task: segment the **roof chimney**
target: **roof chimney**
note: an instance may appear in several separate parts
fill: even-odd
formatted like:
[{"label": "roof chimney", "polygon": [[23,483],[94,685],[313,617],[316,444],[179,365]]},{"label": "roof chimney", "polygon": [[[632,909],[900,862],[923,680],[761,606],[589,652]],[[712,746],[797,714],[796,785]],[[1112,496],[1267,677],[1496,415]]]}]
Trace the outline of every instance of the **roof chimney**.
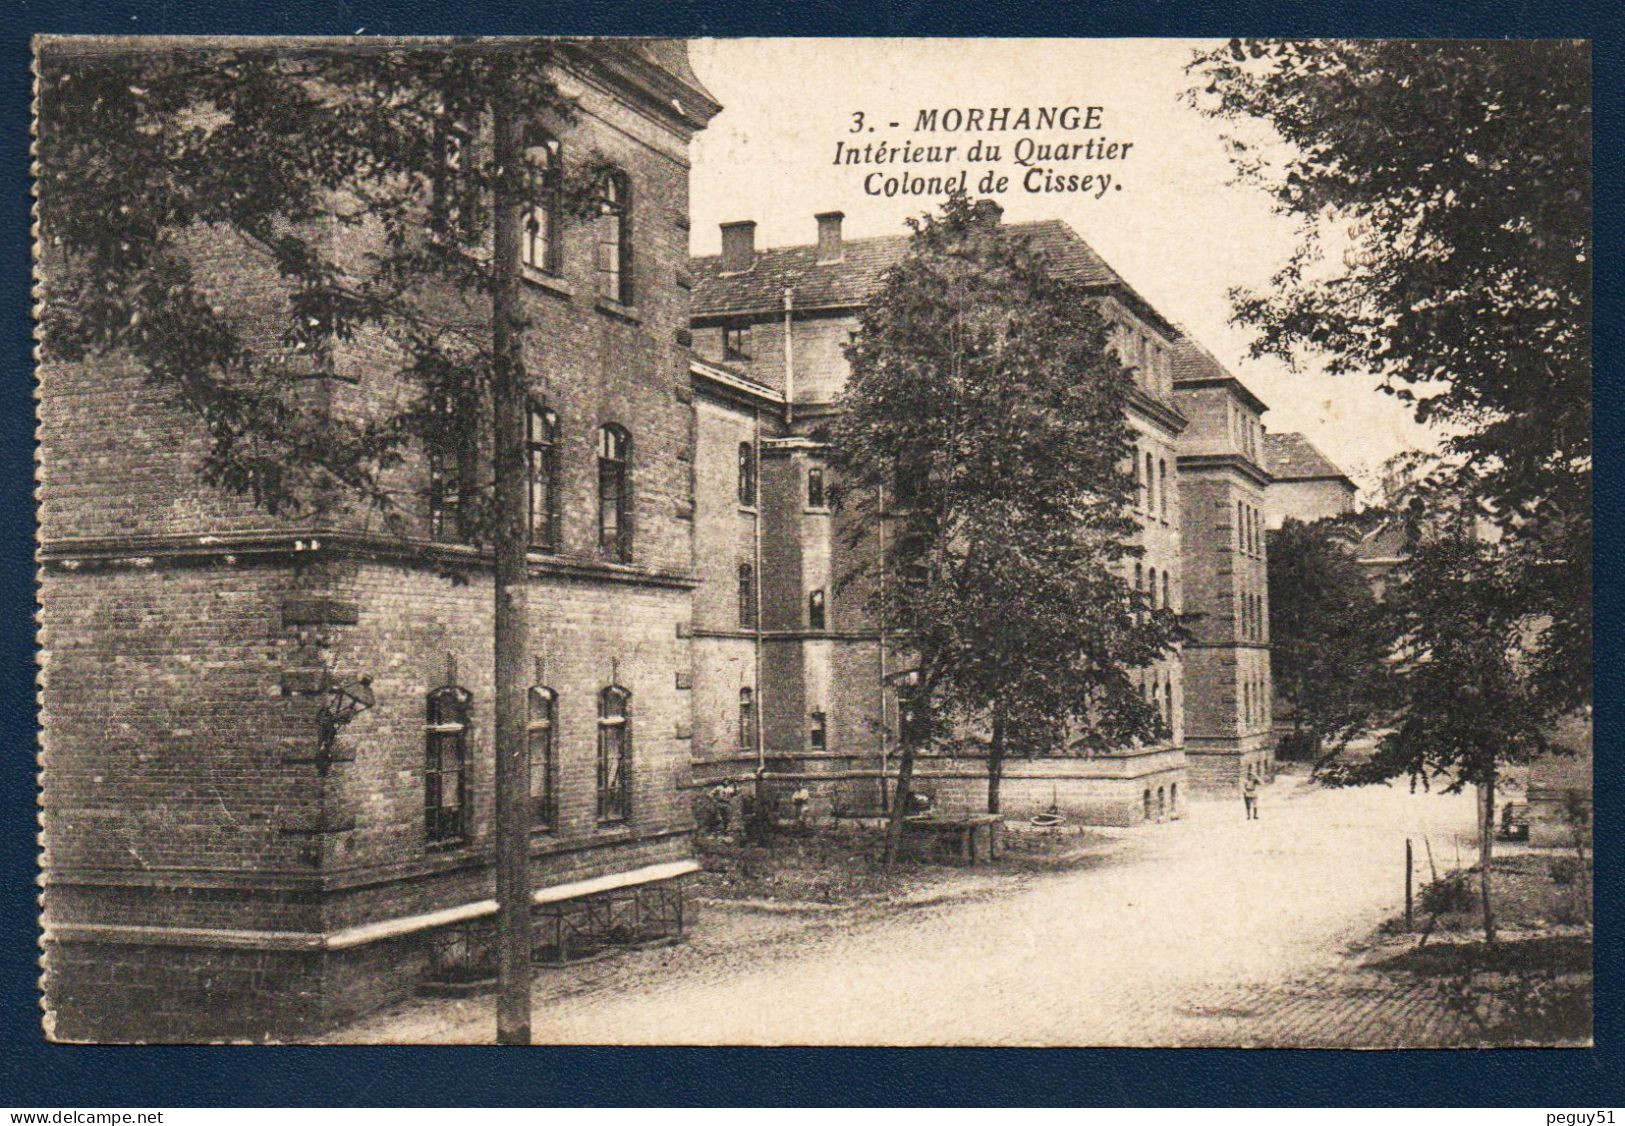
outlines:
[{"label": "roof chimney", "polygon": [[816,263],[830,263],[839,261],[843,258],[842,231],[843,212],[836,210],[816,214],[818,233]]},{"label": "roof chimney", "polygon": [[738,221],[720,224],[722,241],[721,264],[723,272],[730,273],[747,271],[752,268],[755,255],[754,238],[756,225],[755,221]]}]

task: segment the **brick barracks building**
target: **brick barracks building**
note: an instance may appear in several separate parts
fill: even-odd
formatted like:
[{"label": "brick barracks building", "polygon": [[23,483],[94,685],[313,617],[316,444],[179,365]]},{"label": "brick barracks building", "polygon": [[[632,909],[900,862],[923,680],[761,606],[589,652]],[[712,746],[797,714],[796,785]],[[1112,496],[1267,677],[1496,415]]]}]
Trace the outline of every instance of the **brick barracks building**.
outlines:
[{"label": "brick barracks building", "polygon": [[[842,348],[886,270],[907,253],[907,236],[844,240],[840,211],[817,215],[815,244],[758,251],[752,222],[724,224],[722,253],[694,261],[695,537],[700,584],[693,604],[693,679],[695,782],[762,774],[773,790],[810,785],[815,813],[880,809],[896,744],[895,651],[864,613],[868,587],[838,580],[852,570],[850,541],[828,501],[833,483],[816,431],[836,408],[848,375]],[[1052,808],[1093,823],[1125,825],[1178,816],[1191,786],[1227,791],[1248,770],[1267,771],[1269,675],[1264,576],[1261,402],[1180,332],[1063,223],[1051,221],[1013,226],[1049,256],[1055,268],[1098,293],[1120,354],[1138,375],[1128,414],[1138,437],[1135,460],[1142,555],[1124,578],[1197,622],[1195,652],[1178,653],[1139,674],[1144,693],[1167,719],[1173,737],[1160,745],[1125,747],[1111,755],[1007,759],[1004,810],[1022,817]],[[978,810],[985,787],[985,762],[974,751],[921,761],[917,783],[943,807]]]},{"label": "brick barracks building", "polygon": [[[410,533],[380,532],[357,518],[313,525],[277,519],[199,483],[193,469],[207,439],[128,363],[42,364],[38,397],[46,1022],[57,1039],[298,1038],[411,994],[420,984],[478,966],[493,915],[492,601],[487,557],[455,540],[455,493],[427,451],[403,468],[402,489],[425,498]],[[841,345],[907,237],[843,240],[839,212],[817,216],[817,244],[757,252],[751,223],[727,225],[721,257],[688,259],[688,141],[720,109],[691,73],[681,42],[623,40],[577,47],[558,83],[581,107],[570,124],[537,120],[531,157],[542,165],[610,164],[601,217],[568,225],[541,199],[524,248],[525,308],[531,327],[531,760],[536,943],[544,958],[616,931],[680,927],[697,800],[715,779],[763,776],[769,794],[810,784],[815,814],[879,809],[896,740],[895,652],[864,617],[865,587],[837,583],[848,565],[823,445],[809,437],[836,405],[848,375]],[[1009,760],[1003,794],[1012,816],[1059,808],[1079,820],[1126,825],[1178,816],[1194,785],[1228,785],[1263,754],[1247,709],[1268,695],[1268,643],[1245,624],[1267,620],[1249,514],[1262,480],[1239,428],[1263,407],[1231,378],[1187,370],[1183,335],[1061,222],[1017,227],[1097,294],[1139,382],[1131,401],[1142,554],[1126,576],[1160,605],[1199,614],[1196,646],[1140,673],[1141,690],[1169,721],[1171,740],[1100,756]],[[309,391],[335,410],[364,412],[392,394],[389,363],[364,340],[339,345]],[[195,265],[245,317],[282,315],[277,280],[226,238],[199,242]],[[944,807],[977,808],[986,772],[975,754],[922,762],[918,781]]]},{"label": "brick barracks building", "polygon": [[[492,597],[488,558],[453,540],[452,497],[442,490],[405,537],[345,521],[314,527],[276,519],[198,483],[192,468],[207,439],[128,363],[43,364],[38,404],[43,757],[46,1026],[57,1039],[294,1038],[397,999],[477,946],[493,915]],[[530,428],[533,486],[531,759],[534,772],[532,870],[539,946],[609,927],[680,925],[682,877],[694,870],[687,779],[690,757],[689,628],[694,575],[688,268],[688,141],[720,109],[691,73],[682,42],[621,40],[576,47],[556,81],[581,107],[573,123],[534,122],[533,160],[610,164],[600,218],[566,226],[542,199],[524,250],[534,400]],[[227,237],[200,248],[196,264],[247,317],[279,306],[276,283]],[[386,393],[387,366],[361,342],[339,348],[311,388],[341,410],[363,410]],[[431,457],[408,466],[412,491],[430,497]],[[324,719],[354,711],[336,739],[323,740]]]}]

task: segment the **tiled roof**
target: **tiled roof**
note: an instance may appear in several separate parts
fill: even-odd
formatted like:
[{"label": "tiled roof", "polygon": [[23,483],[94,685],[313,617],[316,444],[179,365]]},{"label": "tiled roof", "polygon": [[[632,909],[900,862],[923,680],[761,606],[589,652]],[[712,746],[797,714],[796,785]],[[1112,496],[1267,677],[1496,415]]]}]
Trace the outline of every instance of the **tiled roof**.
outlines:
[{"label": "tiled roof", "polygon": [[1175,342],[1172,352],[1172,373],[1176,387],[1179,383],[1214,380],[1229,380],[1253,409],[1261,414],[1269,408],[1244,384],[1230,373],[1216,357],[1181,329],[1181,337]]},{"label": "tiled roof", "polygon": [[1355,549],[1355,558],[1362,561],[1389,560],[1408,557],[1411,547],[1411,537],[1403,523],[1395,520],[1387,520],[1365,535]]},{"label": "tiled roof", "polygon": [[1294,480],[1338,478],[1353,485],[1345,473],[1302,435],[1297,433],[1265,433],[1265,448],[1267,469],[1276,480]]},{"label": "tiled roof", "polygon": [[[757,251],[751,270],[723,274],[720,255],[693,259],[694,284],[692,310],[694,317],[782,308],[783,290],[792,287],[797,308],[862,304],[877,290],[886,271],[905,256],[911,236],[902,234],[844,240],[840,261],[817,264],[814,244]],[[1120,289],[1155,320],[1174,330],[1080,237],[1060,220],[1048,220],[1008,225],[1030,238],[1035,248],[1049,255],[1056,273],[1090,287]]]}]

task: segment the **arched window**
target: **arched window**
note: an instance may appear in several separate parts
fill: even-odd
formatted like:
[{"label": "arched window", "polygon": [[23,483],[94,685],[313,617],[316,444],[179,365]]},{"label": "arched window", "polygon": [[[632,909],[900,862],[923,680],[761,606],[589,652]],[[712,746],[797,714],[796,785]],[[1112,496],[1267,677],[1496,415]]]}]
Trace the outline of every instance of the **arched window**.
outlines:
[{"label": "arched window", "polygon": [[617,169],[610,169],[603,174],[598,185],[598,213],[595,223],[595,233],[599,295],[626,306],[633,305],[631,224],[632,220],[631,187],[629,176]]},{"label": "arched window", "polygon": [[1247,539],[1245,517],[1245,506],[1238,500],[1236,507],[1236,542],[1237,550],[1243,553],[1247,552]]},{"label": "arched window", "polygon": [[597,818],[601,823],[626,821],[630,813],[632,758],[632,736],[629,709],[630,693],[622,687],[610,686],[602,690],[599,696],[599,708],[597,754]]},{"label": "arched window", "polygon": [[1165,608],[1173,610],[1173,603],[1171,599],[1171,586],[1169,577],[1169,573],[1165,570],[1162,576],[1162,603]]},{"label": "arched window", "polygon": [[822,508],[826,506],[825,488],[823,468],[812,467],[808,469],[807,486],[807,505],[811,508]]},{"label": "arched window", "polygon": [[1147,482],[1147,488],[1145,510],[1148,515],[1154,514],[1156,507],[1156,486],[1154,460],[1153,455],[1148,452],[1144,456],[1145,475]]},{"label": "arched window", "polygon": [[618,562],[630,562],[632,553],[630,518],[629,468],[631,441],[626,431],[618,425],[609,424],[600,428],[598,457],[599,527],[599,546],[602,554]]},{"label": "arched window", "polygon": [[747,507],[754,507],[757,499],[757,483],[755,449],[751,442],[740,442],[738,448],[737,490],[739,505]]},{"label": "arched window", "polygon": [[1153,808],[1152,803],[1153,797],[1151,788],[1146,788],[1143,796],[1144,814],[1145,819],[1150,820],[1153,814]]},{"label": "arched window", "polygon": [[453,685],[434,689],[427,697],[425,736],[425,838],[432,843],[464,840],[467,828],[468,742],[471,696],[467,690]]},{"label": "arched window", "polygon": [[1157,571],[1154,567],[1148,569],[1147,575],[1148,581],[1148,599],[1150,607],[1154,610],[1158,608],[1158,582]]},{"label": "arched window", "polygon": [[738,621],[741,629],[754,629],[757,623],[755,578],[753,565],[748,562],[740,562],[737,569],[738,585]]},{"label": "arched window", "polygon": [[532,130],[528,136],[525,153],[529,174],[528,195],[529,205],[525,213],[521,256],[524,265],[555,277],[561,272],[563,259],[563,163],[560,141],[543,130]]},{"label": "arched window", "polygon": [[1166,815],[1165,787],[1158,787],[1157,792],[1157,814],[1159,819]]},{"label": "arched window", "polygon": [[532,826],[538,828],[550,828],[554,823],[556,815],[555,803],[556,733],[557,697],[551,688],[538,685],[530,688],[527,694],[527,746],[530,770],[529,800]]},{"label": "arched window", "polygon": [[1159,459],[1159,483],[1160,511],[1162,519],[1166,522],[1169,517],[1169,499],[1167,465],[1166,459]]},{"label": "arched window", "polygon": [[825,592],[822,588],[809,592],[808,599],[808,627],[812,630],[825,630],[826,624]]},{"label": "arched window", "polygon": [[1147,506],[1147,485],[1144,468],[1137,452],[1132,458],[1134,470],[1136,492],[1135,497],[1135,504],[1138,509],[1145,510]]},{"label": "arched window", "polygon": [[559,424],[557,414],[533,399],[527,413],[527,468],[529,479],[529,536],[532,549],[552,553],[559,551],[558,504],[559,483],[558,444]]},{"label": "arched window", "polygon": [[754,696],[753,689],[746,687],[740,690],[739,699],[739,726],[738,745],[741,752],[754,753],[756,746],[756,729],[754,709]]},{"label": "arched window", "polygon": [[1177,783],[1171,783],[1169,787],[1169,809],[1170,813],[1174,813],[1178,811],[1178,787]]}]

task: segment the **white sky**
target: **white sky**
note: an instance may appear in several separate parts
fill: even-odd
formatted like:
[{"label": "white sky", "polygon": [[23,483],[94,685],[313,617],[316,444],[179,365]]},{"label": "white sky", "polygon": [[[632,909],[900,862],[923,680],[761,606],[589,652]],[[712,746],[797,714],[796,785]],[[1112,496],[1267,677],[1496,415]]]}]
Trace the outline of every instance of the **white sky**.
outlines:
[{"label": "white sky", "polygon": [[[1021,134],[987,135],[1005,144],[1003,167],[1017,189],[998,196],[1009,222],[1059,218],[1071,226],[1153,305],[1193,334],[1271,407],[1264,421],[1273,432],[1300,431],[1357,479],[1399,450],[1434,444],[1403,405],[1377,391],[1373,379],[1289,371],[1279,361],[1245,359],[1249,332],[1228,325],[1230,286],[1263,286],[1294,245],[1294,220],[1272,214],[1267,199],[1255,189],[1232,185],[1219,125],[1178,100],[1190,81],[1182,70],[1198,43],[1178,40],[863,40],[749,39],[694,41],[690,57],[697,75],[725,108],[693,145],[691,247],[695,254],[717,253],[720,221],[756,219],[758,248],[813,242],[815,212],[842,209],[849,238],[901,232],[905,218],[932,209],[932,197],[865,195],[862,169],[833,164],[837,140],[926,140],[967,146],[976,135],[914,135],[914,117],[920,108],[1094,105],[1105,107],[1101,131],[1034,134],[1042,142],[1102,137],[1135,145],[1127,161],[1056,164],[1064,172],[1111,172],[1123,188],[1103,196],[1023,193],[1009,147]],[[859,109],[878,130],[855,138],[848,132]],[[945,168],[916,164],[882,169],[930,174]]]}]

